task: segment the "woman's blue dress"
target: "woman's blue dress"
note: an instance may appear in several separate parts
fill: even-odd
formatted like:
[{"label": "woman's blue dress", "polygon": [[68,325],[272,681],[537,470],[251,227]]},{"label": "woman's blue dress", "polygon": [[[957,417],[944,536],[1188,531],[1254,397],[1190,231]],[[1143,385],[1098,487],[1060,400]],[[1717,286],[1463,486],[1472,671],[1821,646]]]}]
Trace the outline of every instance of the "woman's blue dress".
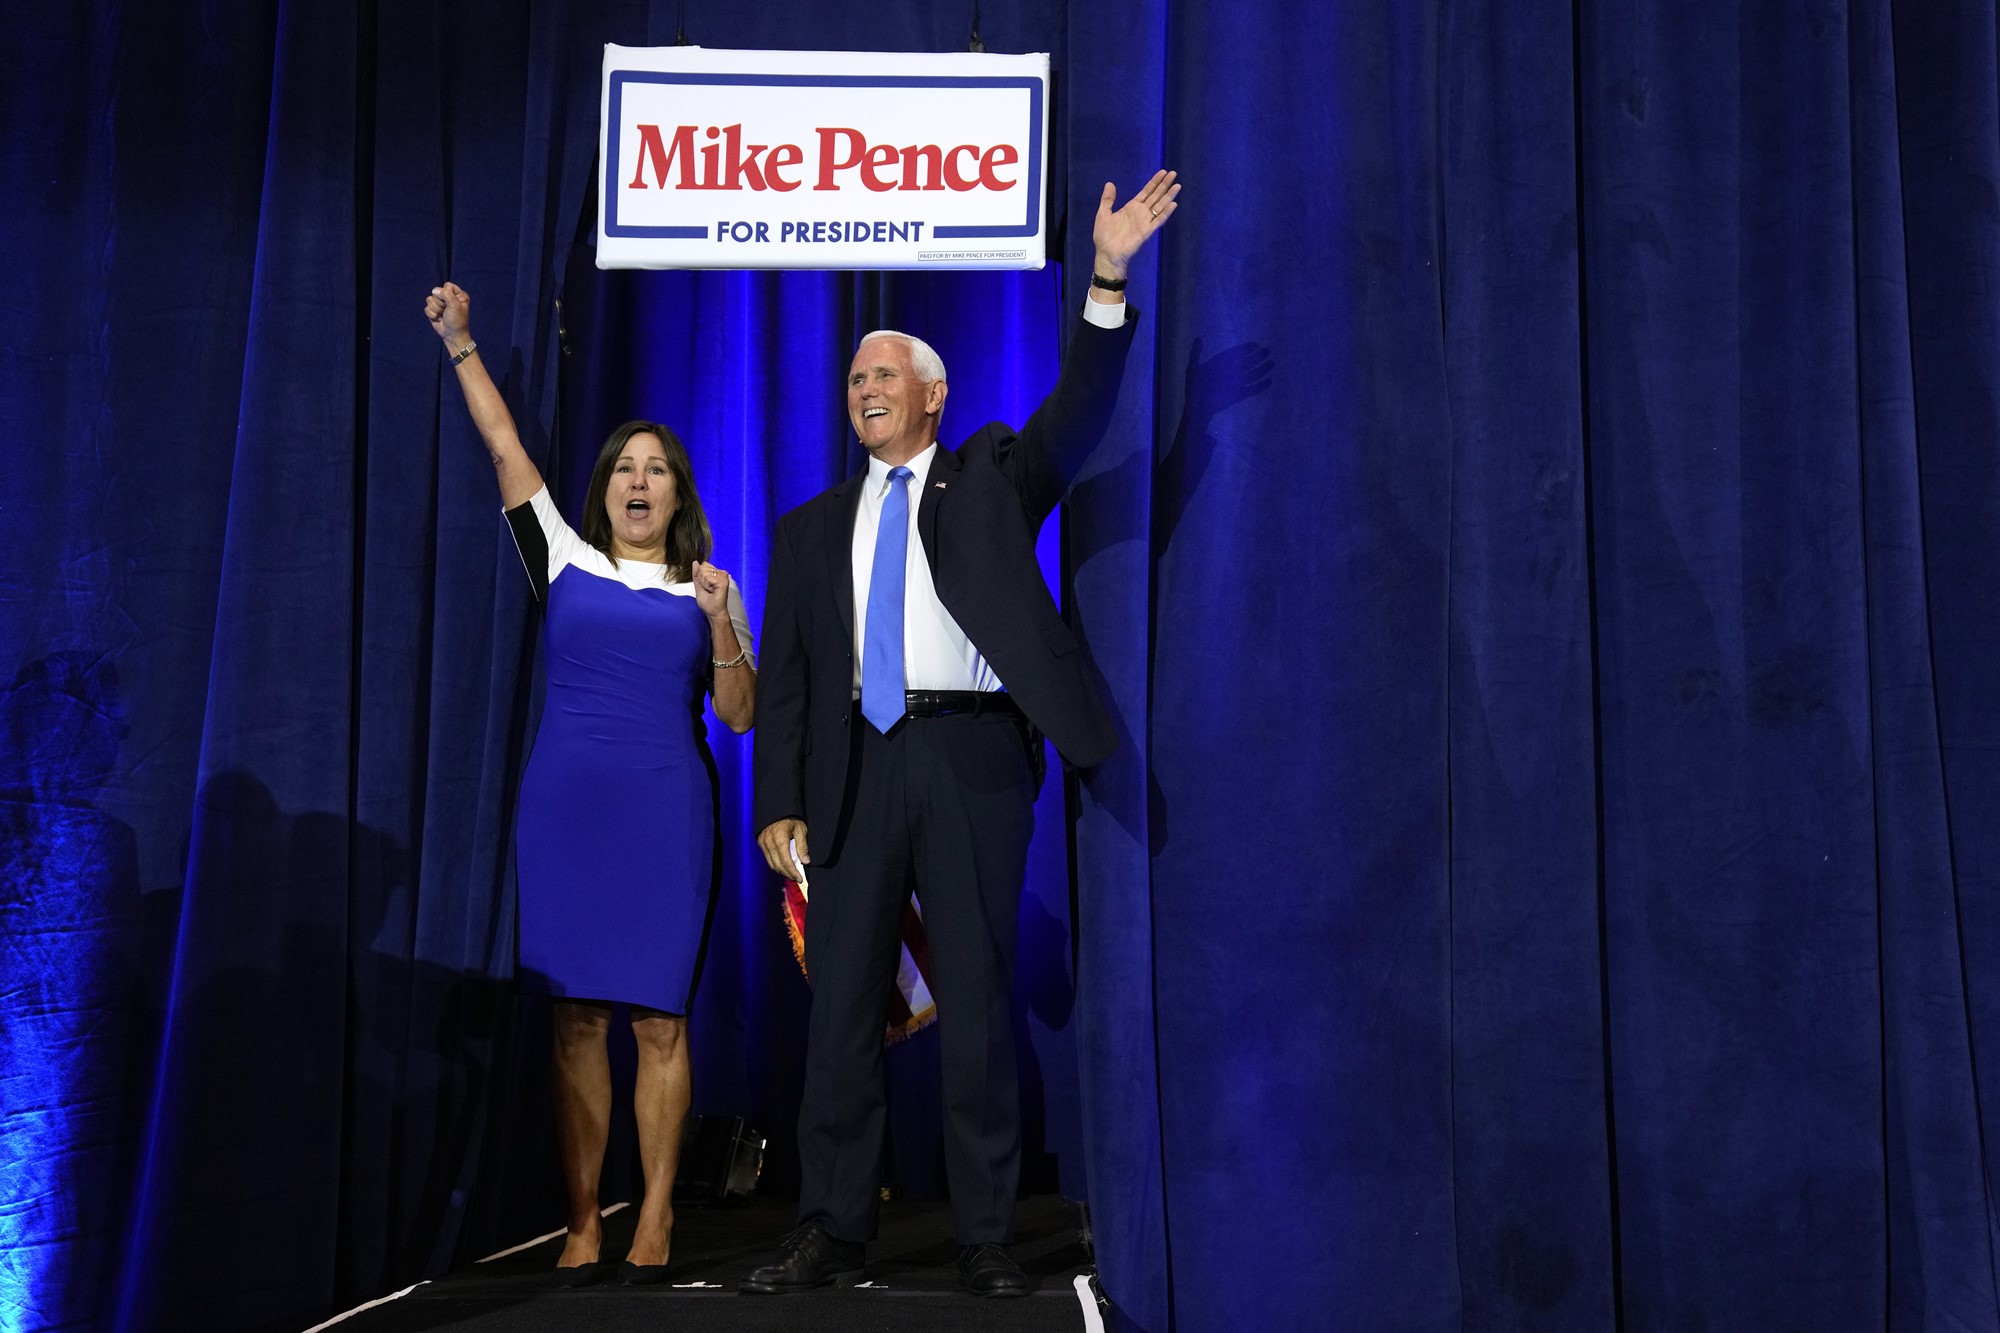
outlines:
[{"label": "woman's blue dress", "polygon": [[[506,515],[544,610],[545,689],[541,719],[522,783],[516,829],[518,880],[518,982],[522,989],[566,998],[617,1001],[685,1015],[692,1000],[718,880],[716,786],[702,716],[712,647],[708,625],[688,583],[668,584],[661,564],[613,562],[567,527],[545,489]],[[740,597],[732,583],[728,603],[740,642],[751,643]]]}]

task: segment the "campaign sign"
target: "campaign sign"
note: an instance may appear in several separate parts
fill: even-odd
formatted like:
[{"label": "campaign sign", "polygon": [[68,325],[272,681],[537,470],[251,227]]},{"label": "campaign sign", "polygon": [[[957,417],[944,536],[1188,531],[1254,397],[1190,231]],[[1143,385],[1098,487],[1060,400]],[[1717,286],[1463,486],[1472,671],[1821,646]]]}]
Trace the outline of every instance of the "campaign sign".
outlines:
[{"label": "campaign sign", "polygon": [[1048,56],[1018,55],[723,51],[689,47],[635,48],[606,45],[602,99],[597,263],[602,268],[1041,268],[1045,260]]}]

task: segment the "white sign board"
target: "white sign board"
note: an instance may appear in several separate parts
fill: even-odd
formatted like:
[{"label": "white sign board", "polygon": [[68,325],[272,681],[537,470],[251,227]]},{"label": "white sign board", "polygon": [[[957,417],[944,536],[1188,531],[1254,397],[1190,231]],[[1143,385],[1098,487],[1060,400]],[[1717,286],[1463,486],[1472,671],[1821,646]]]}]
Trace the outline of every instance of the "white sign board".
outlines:
[{"label": "white sign board", "polygon": [[725,51],[688,47],[634,48],[606,45],[602,94],[597,262],[600,268],[1041,268],[1045,260],[1048,56],[1025,55]]}]

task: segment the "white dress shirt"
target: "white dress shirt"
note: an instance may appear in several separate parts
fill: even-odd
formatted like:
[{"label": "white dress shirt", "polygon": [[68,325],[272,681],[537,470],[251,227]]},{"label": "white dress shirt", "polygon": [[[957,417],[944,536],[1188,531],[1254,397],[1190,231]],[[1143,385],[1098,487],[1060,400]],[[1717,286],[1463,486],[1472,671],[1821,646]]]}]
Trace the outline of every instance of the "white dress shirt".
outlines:
[{"label": "white dress shirt", "polygon": [[[935,443],[904,464],[913,474],[909,481],[904,608],[904,661],[906,690],[1000,691],[1006,688],[937,596],[928,559],[918,531],[918,517],[939,445]],[[856,515],[851,551],[855,614],[853,696],[859,699],[866,637],[866,616],[876,541],[884,499],[888,492],[890,466],[871,456]],[[1086,300],[1084,318],[1104,328],[1118,328],[1125,322],[1125,302],[1108,303]]]}]

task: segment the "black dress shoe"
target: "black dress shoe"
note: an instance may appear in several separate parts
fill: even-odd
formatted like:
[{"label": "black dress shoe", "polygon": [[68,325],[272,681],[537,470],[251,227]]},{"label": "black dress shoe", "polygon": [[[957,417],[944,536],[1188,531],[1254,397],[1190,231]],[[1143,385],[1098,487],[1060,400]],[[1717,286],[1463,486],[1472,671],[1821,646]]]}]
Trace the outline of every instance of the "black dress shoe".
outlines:
[{"label": "black dress shoe", "polygon": [[975,1295],[986,1297],[1020,1297],[1030,1295],[1035,1286],[1004,1247],[995,1243],[984,1243],[962,1249],[958,1262],[961,1284]]},{"label": "black dress shoe", "polygon": [[559,1266],[554,1270],[557,1285],[569,1288],[581,1288],[595,1285],[599,1278],[599,1264],[594,1262],[571,1266]]},{"label": "black dress shoe", "polygon": [[630,1286],[658,1284],[666,1279],[669,1264],[640,1265],[627,1260],[621,1263],[620,1272],[620,1279],[623,1284]]},{"label": "black dress shoe", "polygon": [[835,1239],[813,1224],[804,1224],[786,1236],[773,1263],[755,1270],[739,1284],[739,1292],[755,1294],[792,1294],[832,1284],[852,1285],[861,1281],[864,1271],[864,1245]]}]

